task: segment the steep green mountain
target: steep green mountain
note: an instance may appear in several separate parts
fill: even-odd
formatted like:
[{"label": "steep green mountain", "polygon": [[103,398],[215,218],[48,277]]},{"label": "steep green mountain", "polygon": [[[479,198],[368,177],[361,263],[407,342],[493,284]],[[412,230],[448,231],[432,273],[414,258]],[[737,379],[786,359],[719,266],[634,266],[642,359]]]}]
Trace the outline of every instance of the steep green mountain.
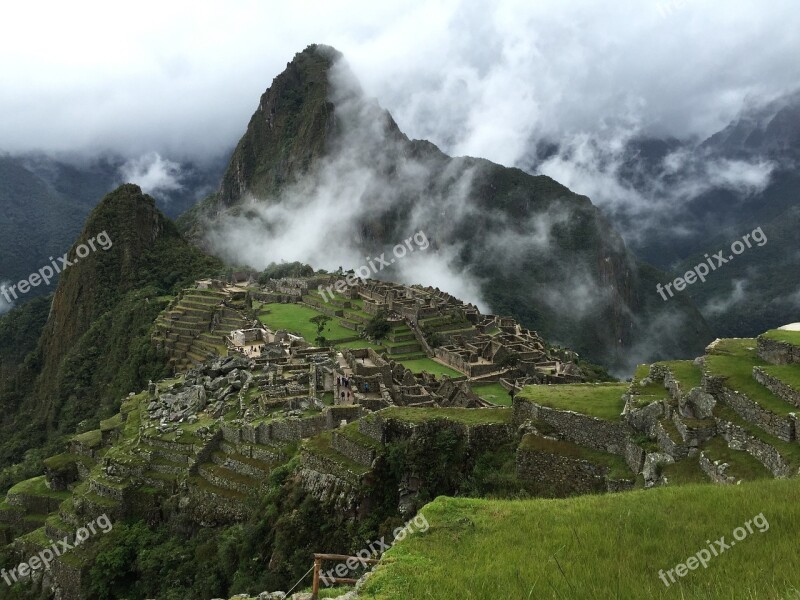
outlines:
[{"label": "steep green mountain", "polygon": [[[366,97],[336,50],[323,46],[311,46],[296,56],[266,91],[232,157],[219,191],[185,214],[178,224],[195,242],[238,264],[266,260],[251,250],[266,239],[297,228],[308,255],[292,257],[323,267],[332,245],[353,245],[353,253],[374,256],[407,238],[410,232],[424,230],[434,249],[438,281],[446,274],[470,283],[491,311],[516,317],[545,336],[613,368],[628,367],[638,360],[697,355],[711,336],[701,316],[685,298],[663,305],[655,292],[656,283],[669,277],[636,261],[618,234],[590,201],[545,176],[535,176],[476,158],[447,156],[430,142],[407,139],[388,112]],[[301,227],[308,214],[323,214],[329,225],[326,234],[308,233]],[[412,269],[405,277],[421,280]]]},{"label": "steep green mountain", "polygon": [[120,397],[166,374],[166,360],[153,349],[148,337],[153,322],[175,292],[197,278],[221,271],[220,263],[202,253],[182,239],[174,224],[156,209],[154,198],[143,194],[138,186],[126,184],[106,196],[92,212],[68,256],[74,261],[77,248],[104,235],[111,244],[94,243],[97,250],[64,271],[51,302],[44,299],[29,303],[0,318],[0,330],[9,334],[0,350],[3,372],[1,404],[5,408],[0,456],[4,466],[20,460],[25,450],[40,444],[55,444],[63,432],[73,432],[78,423],[87,419],[87,426],[117,411]]},{"label": "steep green mountain", "polygon": [[[0,154],[0,207],[4,215],[0,223],[0,283],[15,284],[51,261],[50,257],[63,256],[79,233],[88,215],[99,199],[123,182],[130,169],[124,168],[131,163],[118,156],[102,156],[89,160],[73,157],[72,161],[39,154],[10,156]],[[196,203],[198,191],[207,190],[217,183],[225,165],[216,158],[201,165],[188,162],[178,164],[181,189],[158,191],[156,201],[158,206],[167,215],[174,218]],[[26,294],[17,299],[17,303],[52,292],[55,288],[55,279],[53,284],[34,287]],[[0,312],[6,303],[0,295]],[[148,164],[142,164],[139,170],[146,172]]]},{"label": "steep green mountain", "polygon": [[647,138],[630,140],[618,158],[600,148],[594,149],[612,164],[619,158],[619,169],[610,174],[640,202],[607,207],[617,229],[629,232],[628,243],[637,256],[659,267],[682,274],[704,261],[704,254],[712,255],[722,248],[728,258],[732,242],[760,227],[769,242],[762,248],[750,249],[711,275],[705,283],[691,286],[684,294],[693,300],[717,336],[751,336],[765,329],[797,320],[800,309],[800,282],[795,275],[800,264],[796,233],[798,225],[797,201],[800,189],[800,93],[794,93],[765,104],[748,106],[724,128],[704,141]]},{"label": "steep green mountain", "polygon": [[[701,310],[717,335],[733,337],[752,336],[766,329],[800,320],[800,280],[797,275],[800,270],[800,253],[797,246],[798,232],[800,228],[800,207],[794,206],[773,219],[755,222],[767,241],[760,247],[755,244],[730,261],[730,245],[753,229],[743,225],[734,236],[728,233],[710,238],[707,244],[711,254],[721,249],[725,250],[724,257],[728,262],[710,275],[705,283],[687,288],[686,292]],[[676,271],[684,273],[705,260],[702,254],[695,254],[683,261]]]}]

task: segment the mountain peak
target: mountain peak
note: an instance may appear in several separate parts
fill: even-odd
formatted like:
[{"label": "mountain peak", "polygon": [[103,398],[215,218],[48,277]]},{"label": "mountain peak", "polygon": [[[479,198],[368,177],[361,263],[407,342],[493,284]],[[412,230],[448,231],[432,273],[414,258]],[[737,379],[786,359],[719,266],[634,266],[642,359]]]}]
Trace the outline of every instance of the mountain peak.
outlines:
[{"label": "mountain peak", "polygon": [[304,173],[316,157],[323,154],[332,122],[333,105],[329,101],[330,84],[328,71],[342,58],[342,54],[333,47],[315,44],[296,54],[285,70],[274,79],[269,89],[261,96],[258,107],[250,121],[246,132],[237,146],[221,184],[218,200],[222,207],[232,206],[247,192],[266,196],[279,189],[290,177],[292,173]]}]

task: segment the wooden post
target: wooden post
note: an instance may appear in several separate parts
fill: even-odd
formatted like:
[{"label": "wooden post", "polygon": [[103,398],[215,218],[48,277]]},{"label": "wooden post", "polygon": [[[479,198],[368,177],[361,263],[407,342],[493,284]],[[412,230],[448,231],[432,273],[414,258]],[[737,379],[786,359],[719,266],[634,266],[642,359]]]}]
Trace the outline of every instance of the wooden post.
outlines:
[{"label": "wooden post", "polygon": [[318,600],[319,588],[319,580],[321,565],[321,559],[315,556],[314,563],[314,568],[312,590],[312,600]]}]

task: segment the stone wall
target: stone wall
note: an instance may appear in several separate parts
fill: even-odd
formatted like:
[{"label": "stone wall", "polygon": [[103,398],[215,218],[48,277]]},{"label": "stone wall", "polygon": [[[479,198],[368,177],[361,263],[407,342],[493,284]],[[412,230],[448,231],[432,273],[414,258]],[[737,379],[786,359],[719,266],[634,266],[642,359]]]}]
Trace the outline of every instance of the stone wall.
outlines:
[{"label": "stone wall", "polygon": [[516,474],[520,480],[531,481],[548,489],[556,496],[578,494],[598,493],[606,490],[606,468],[595,465],[585,460],[533,450],[518,449],[516,460]]},{"label": "stone wall", "polygon": [[[366,499],[358,493],[358,485],[353,483],[349,477],[341,478],[328,472],[318,470],[312,466],[303,467],[298,471],[300,485],[314,498],[325,505],[332,505],[333,510],[344,514],[348,514],[355,518],[362,503],[368,503],[368,498]],[[310,464],[314,464],[313,459],[303,457]],[[315,467],[322,468],[320,464]]]},{"label": "stone wall", "polygon": [[628,466],[632,472],[637,474],[640,473],[644,465],[646,454],[643,449],[632,441],[629,440],[626,444],[623,456]]},{"label": "stone wall", "polygon": [[800,347],[784,342],[769,339],[759,336],[757,339],[757,352],[759,357],[767,362],[774,364],[795,364],[800,363]]},{"label": "stone wall", "polygon": [[362,418],[359,422],[359,432],[378,442],[383,443],[384,441],[384,436],[382,420],[376,413],[376,415],[372,415],[366,418]]},{"label": "stone wall", "polygon": [[796,439],[795,420],[789,416],[780,416],[763,408],[744,394],[725,388],[722,393],[722,397],[725,403],[744,419],[771,434],[790,443]]},{"label": "stone wall", "polygon": [[717,418],[717,429],[727,442],[731,449],[745,451],[765,466],[774,476],[783,478],[797,475],[777,450],[772,446],[752,436],[744,429],[730,422]]},{"label": "stone wall", "polygon": [[689,447],[696,447],[708,440],[716,435],[716,427],[712,426],[706,427],[693,427],[686,424],[682,419],[680,414],[675,410],[672,415],[672,421],[682,438]]},{"label": "stone wall", "polygon": [[787,402],[795,406],[800,408],[800,391],[796,390],[779,379],[766,373],[762,368],[757,366],[753,368],[753,376],[756,381]]},{"label": "stone wall", "polygon": [[659,420],[655,425],[653,433],[660,448],[667,454],[677,461],[684,458],[688,455],[688,447],[681,443],[675,442]]},{"label": "stone wall", "polygon": [[584,446],[616,454],[621,456],[625,456],[627,445],[633,434],[633,430],[624,422],[613,422],[569,411],[565,411],[542,406],[532,402],[516,397],[513,402],[513,422],[517,426],[529,419],[539,420],[555,429],[563,439]]},{"label": "stone wall", "polygon": [[467,373],[471,377],[477,377],[500,371],[500,369],[497,365],[490,363],[474,363],[470,362],[459,353],[444,347],[439,347],[434,349],[435,357],[439,359],[451,367],[463,373]]},{"label": "stone wall", "polygon": [[479,451],[491,447],[496,447],[501,444],[506,443],[515,438],[516,434],[515,428],[511,424],[495,423],[489,423],[487,424],[477,424],[466,427],[467,444],[471,452]]},{"label": "stone wall", "polygon": [[204,490],[197,486],[190,486],[187,494],[188,502],[186,510],[194,522],[207,526],[229,523],[241,522],[245,520],[248,513],[244,504],[236,500],[225,498]]},{"label": "stone wall", "polygon": [[312,470],[319,473],[331,475],[353,487],[359,487],[362,476],[351,471],[340,462],[325,456],[320,455],[310,451],[302,447],[300,455],[300,463],[303,468]]},{"label": "stone wall", "polygon": [[331,438],[331,447],[354,462],[367,466],[371,466],[376,457],[376,451],[374,447],[360,445],[339,432],[333,431]]},{"label": "stone wall", "polygon": [[338,428],[343,419],[350,423],[360,418],[363,414],[363,409],[361,405],[340,405],[327,408],[324,412],[327,428],[332,429]]},{"label": "stone wall", "polygon": [[653,435],[658,421],[664,414],[664,406],[658,401],[641,408],[634,408],[627,411],[624,416],[625,421],[634,429],[648,435]]},{"label": "stone wall", "polygon": [[705,452],[700,451],[699,464],[701,469],[710,479],[716,483],[725,484],[733,484],[737,481],[735,477],[726,474],[729,464],[718,461],[712,461],[706,456]]}]

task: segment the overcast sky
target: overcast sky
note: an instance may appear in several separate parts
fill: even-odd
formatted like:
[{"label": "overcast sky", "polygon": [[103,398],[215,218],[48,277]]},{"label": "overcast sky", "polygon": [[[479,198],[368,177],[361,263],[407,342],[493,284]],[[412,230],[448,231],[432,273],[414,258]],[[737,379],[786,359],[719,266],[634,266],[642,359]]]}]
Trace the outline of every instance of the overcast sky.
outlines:
[{"label": "overcast sky", "polygon": [[131,157],[156,151],[174,158],[202,157],[232,146],[242,134],[261,94],[297,51],[314,42],[328,43],[342,51],[367,92],[393,113],[401,128],[411,136],[429,138],[450,153],[481,155],[504,164],[516,164],[533,138],[598,133],[619,127],[677,135],[709,135],[735,115],[747,98],[769,98],[795,89],[800,81],[800,13],[795,0],[616,0],[513,0],[498,2],[426,2],[385,4],[378,2],[193,2],[19,2],[4,6],[0,33],[0,151],[112,150]]}]

